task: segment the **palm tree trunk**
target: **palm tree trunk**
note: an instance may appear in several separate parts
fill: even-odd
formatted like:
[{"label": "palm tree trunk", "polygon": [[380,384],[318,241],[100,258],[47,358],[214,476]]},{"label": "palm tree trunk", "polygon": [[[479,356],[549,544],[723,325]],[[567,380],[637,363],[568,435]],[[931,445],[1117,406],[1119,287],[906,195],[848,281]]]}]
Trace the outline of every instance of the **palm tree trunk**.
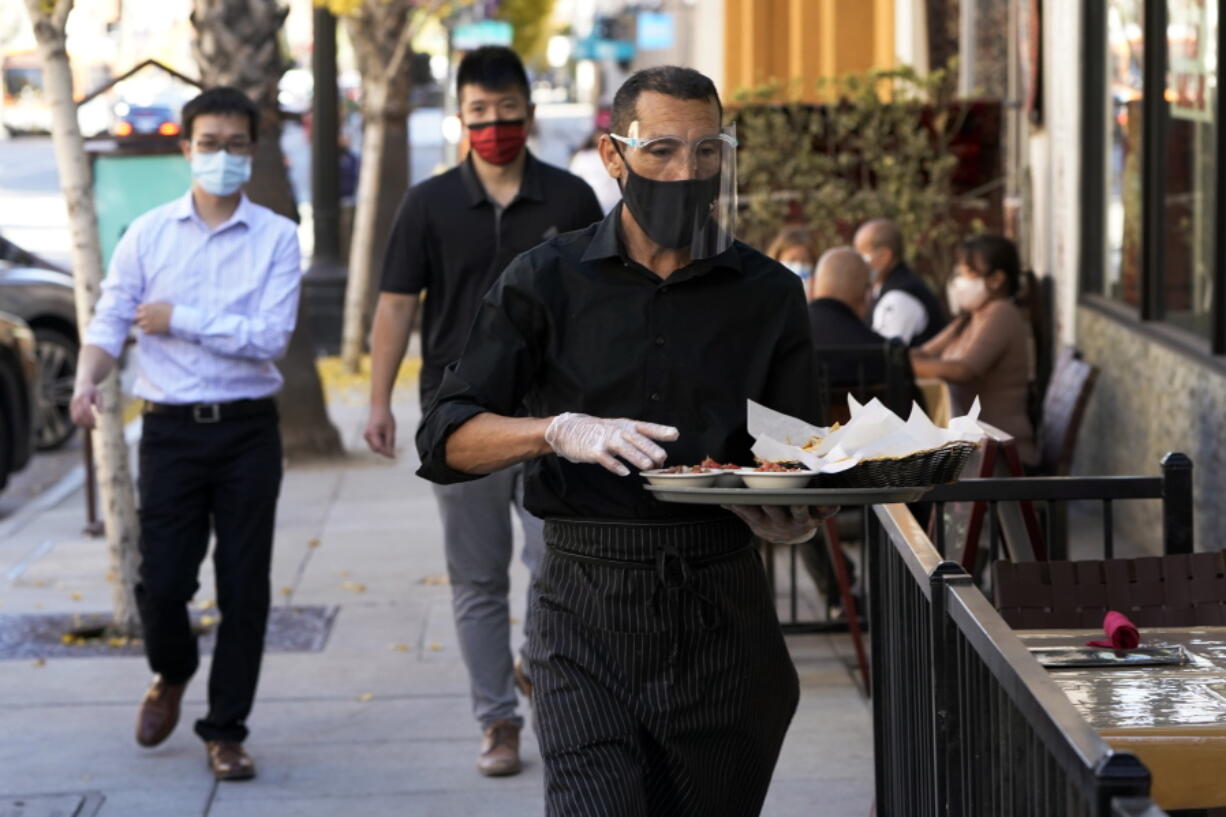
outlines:
[{"label": "palm tree trunk", "polygon": [[398,202],[408,184],[407,83],[404,79],[379,76],[363,80],[364,118],[362,161],[356,198],[355,218],[349,256],[349,274],[346,288],[341,357],[346,370],[356,373],[365,347],[383,249],[388,239]]},{"label": "palm tree trunk", "polygon": [[[91,175],[79,127],[73,95],[71,68],[65,45],[65,27],[73,0],[60,0],[49,14],[42,0],[27,0],[44,72],[44,92],[52,110],[52,135],[62,191],[69,215],[76,311],[81,336],[93,314],[103,275],[97,218],[91,185]],[[122,401],[116,373],[102,384],[103,406],[93,438],[97,477],[101,495],[112,584],[112,630],[119,635],[136,636],[140,629],[134,593],[139,566],[139,525],[122,417]]]}]

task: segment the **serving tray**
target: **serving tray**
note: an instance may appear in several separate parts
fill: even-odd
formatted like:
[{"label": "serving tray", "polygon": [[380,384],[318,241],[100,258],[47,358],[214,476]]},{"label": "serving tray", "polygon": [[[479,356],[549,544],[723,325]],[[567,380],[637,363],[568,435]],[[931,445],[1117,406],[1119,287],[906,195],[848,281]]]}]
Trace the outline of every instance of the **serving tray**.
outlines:
[{"label": "serving tray", "polygon": [[1119,651],[1108,648],[1084,647],[1029,647],[1030,651],[1039,663],[1047,668],[1127,667],[1165,665],[1180,665],[1188,662],[1188,655],[1182,646],[1177,645],[1173,647],[1146,647]]},{"label": "serving tray", "polygon": [[709,487],[705,488],[679,488],[655,485],[644,485],[645,489],[662,501],[687,504],[752,505],[852,506],[916,502],[931,490],[931,486],[882,488],[832,488],[762,489]]}]

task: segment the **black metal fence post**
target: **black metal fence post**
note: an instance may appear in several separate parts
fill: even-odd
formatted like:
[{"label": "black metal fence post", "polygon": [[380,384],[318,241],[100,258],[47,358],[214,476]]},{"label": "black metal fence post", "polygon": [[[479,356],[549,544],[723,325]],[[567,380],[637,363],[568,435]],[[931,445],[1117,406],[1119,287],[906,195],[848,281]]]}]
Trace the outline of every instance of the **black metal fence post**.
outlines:
[{"label": "black metal fence post", "polygon": [[937,811],[938,815],[958,815],[962,814],[961,791],[955,783],[953,771],[961,768],[961,746],[957,736],[958,694],[957,664],[951,651],[955,648],[953,626],[947,614],[947,587],[954,585],[972,585],[973,579],[958,563],[950,561],[942,561],[930,577],[932,613],[932,683],[934,718],[934,745],[933,749]]},{"label": "black metal fence post", "polygon": [[1110,815],[1112,810],[1112,802],[1115,798],[1132,797],[1147,797],[1150,791],[1151,777],[1150,772],[1134,755],[1124,752],[1113,752],[1102,759],[1095,768],[1096,788],[1099,796],[1098,813],[1104,815]]},{"label": "black metal fence post", "polygon": [[1194,549],[1193,463],[1184,453],[1170,452],[1161,461],[1163,473],[1163,537],[1166,554],[1191,554]]}]

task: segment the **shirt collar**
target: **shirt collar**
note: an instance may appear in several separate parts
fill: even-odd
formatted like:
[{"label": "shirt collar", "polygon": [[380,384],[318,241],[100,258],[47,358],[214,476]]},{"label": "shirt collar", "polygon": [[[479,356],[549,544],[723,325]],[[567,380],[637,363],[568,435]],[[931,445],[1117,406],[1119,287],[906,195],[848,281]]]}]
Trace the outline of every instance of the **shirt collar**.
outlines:
[{"label": "shirt collar", "polygon": [[[519,191],[513,201],[517,201],[521,199],[542,202],[544,198],[541,185],[539,161],[525,147],[525,159]],[[486,202],[492,202],[473,165],[472,152],[460,166],[460,174],[467,196],[469,207],[475,207]]]},{"label": "shirt collar", "polygon": [[[624,249],[621,233],[620,220],[623,203],[619,203],[599,224],[587,249],[581,258],[583,262],[595,261],[616,257],[626,263],[630,260]],[[710,258],[691,263],[683,270],[693,270],[693,274],[687,274],[677,280],[683,280],[719,267],[741,272],[743,268],[740,256],[735,246],[729,246],[726,250]]]},{"label": "shirt collar", "polygon": [[[217,228],[214,232],[240,224],[250,228],[253,210],[253,206],[245,192],[240,195],[240,201],[234,212],[229,219]],[[172,217],[179,220],[194,220],[201,223],[198,215],[195,210],[191,188],[187,192],[173,203],[171,213]]]}]

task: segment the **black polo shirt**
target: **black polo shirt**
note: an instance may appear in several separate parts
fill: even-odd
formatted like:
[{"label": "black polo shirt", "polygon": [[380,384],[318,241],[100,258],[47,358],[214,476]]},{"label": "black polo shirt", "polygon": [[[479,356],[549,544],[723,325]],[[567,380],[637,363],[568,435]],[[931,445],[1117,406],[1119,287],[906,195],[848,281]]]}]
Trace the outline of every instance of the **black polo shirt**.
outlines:
[{"label": "black polo shirt", "polygon": [[587,226],[602,218],[602,211],[588,183],[570,173],[537,160],[529,152],[519,193],[504,209],[496,206],[487,194],[471,164],[471,158],[456,167],[412,187],[400,205],[385,254],[381,287],[383,292],[409,294],[428,293],[422,304],[423,364],[419,382],[423,412],[440,384],[445,366],[459,357],[482,297],[513,258],[552,237]]},{"label": "black polo shirt", "polygon": [[[479,412],[514,415],[523,405],[530,416],[546,417],[569,411],[610,418],[623,417],[672,425],[681,431],[678,441],[662,443],[671,464],[696,464],[709,455],[723,462],[752,463],[746,420],[746,398],[809,421],[817,420],[816,376],[808,317],[800,279],[779,264],[739,241],[713,259],[689,264],[664,280],[627,257],[619,236],[620,206],[598,224],[548,241],[514,260],[483,300],[469,342],[457,363],[450,368],[416,435],[423,477],[442,484],[476,478],[446,466],[446,441],[452,432]],[[729,515],[717,506],[662,504],[646,491],[638,474],[620,478],[596,464],[576,464],[552,455],[533,460],[527,469],[526,506],[536,516],[587,519],[690,519]]]}]

